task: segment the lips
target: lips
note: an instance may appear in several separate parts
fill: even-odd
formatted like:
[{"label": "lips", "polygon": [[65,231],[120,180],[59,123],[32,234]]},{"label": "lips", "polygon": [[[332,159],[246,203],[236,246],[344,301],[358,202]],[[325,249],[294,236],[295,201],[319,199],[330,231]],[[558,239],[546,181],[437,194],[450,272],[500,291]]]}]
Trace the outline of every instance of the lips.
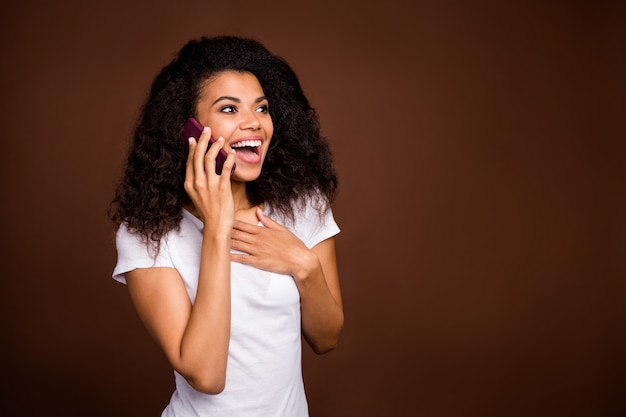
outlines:
[{"label": "lips", "polygon": [[258,138],[244,138],[234,142],[230,144],[231,149],[234,149],[236,152],[237,159],[249,163],[258,163],[261,159],[261,147],[263,143],[262,139]]}]

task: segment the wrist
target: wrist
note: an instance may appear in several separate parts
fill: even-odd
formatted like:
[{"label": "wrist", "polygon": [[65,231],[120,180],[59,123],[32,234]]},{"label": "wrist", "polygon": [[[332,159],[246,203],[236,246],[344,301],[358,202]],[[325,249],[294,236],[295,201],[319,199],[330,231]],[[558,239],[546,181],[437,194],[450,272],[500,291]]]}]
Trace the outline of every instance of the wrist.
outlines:
[{"label": "wrist", "polygon": [[215,244],[225,244],[230,247],[232,229],[224,230],[219,229],[215,230],[212,230],[206,227],[205,226],[203,233],[203,241],[209,241]]},{"label": "wrist", "polygon": [[292,274],[295,280],[299,282],[303,282],[316,275],[317,271],[321,270],[321,264],[317,256],[313,251],[307,251],[305,256],[299,257],[300,262],[298,263],[298,267]]}]

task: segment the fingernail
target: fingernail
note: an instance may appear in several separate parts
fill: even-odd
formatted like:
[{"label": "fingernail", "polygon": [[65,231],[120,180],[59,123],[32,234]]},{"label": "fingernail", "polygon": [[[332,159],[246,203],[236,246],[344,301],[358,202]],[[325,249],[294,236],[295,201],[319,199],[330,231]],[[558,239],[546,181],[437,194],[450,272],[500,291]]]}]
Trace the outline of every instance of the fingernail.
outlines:
[{"label": "fingernail", "polygon": [[203,133],[204,131],[205,133],[209,131],[209,127],[204,127],[203,129]]},{"label": "fingernail", "polygon": [[188,143],[191,145],[193,142],[193,137],[189,137],[188,139]]}]

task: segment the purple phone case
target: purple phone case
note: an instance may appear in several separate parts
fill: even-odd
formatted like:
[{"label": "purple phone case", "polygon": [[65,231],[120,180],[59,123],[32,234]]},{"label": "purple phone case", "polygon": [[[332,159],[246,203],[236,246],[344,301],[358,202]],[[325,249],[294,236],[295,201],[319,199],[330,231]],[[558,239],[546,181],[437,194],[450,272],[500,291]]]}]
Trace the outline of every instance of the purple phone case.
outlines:
[{"label": "purple phone case", "polygon": [[[193,137],[198,140],[203,130],[203,126],[194,118],[189,118],[185,124],[183,131],[181,135],[181,140],[186,144],[188,144],[188,138]],[[222,147],[219,152],[216,158],[216,173],[219,175],[222,171],[224,162],[226,161],[227,154]],[[209,142],[209,146],[213,144],[216,140],[212,137],[210,137]],[[233,164],[231,175],[235,170],[236,164]]]}]

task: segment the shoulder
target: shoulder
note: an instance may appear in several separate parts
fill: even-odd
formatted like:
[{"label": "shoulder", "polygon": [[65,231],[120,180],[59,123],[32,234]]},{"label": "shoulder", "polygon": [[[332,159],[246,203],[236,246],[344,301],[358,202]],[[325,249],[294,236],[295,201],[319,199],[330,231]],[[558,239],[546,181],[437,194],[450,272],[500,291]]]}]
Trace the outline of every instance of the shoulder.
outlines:
[{"label": "shoulder", "polygon": [[[289,229],[297,236],[310,248],[311,248],[322,241],[339,233],[340,231],[333,214],[332,208],[327,206],[326,202],[321,199],[310,198],[293,204],[293,219],[288,219],[283,216],[277,215],[276,220],[281,223]],[[274,218],[274,213],[270,215]]]},{"label": "shoulder", "polygon": [[176,246],[182,244],[192,244],[186,236],[193,235],[194,223],[188,218],[183,217],[183,220],[178,228],[167,233],[157,242],[149,240],[145,237],[128,227],[126,223],[121,224],[116,233],[116,238],[117,262],[113,273],[114,279],[125,283],[124,274],[138,268],[165,267],[173,267],[174,263],[172,250],[176,251]]},{"label": "shoulder", "polygon": [[157,248],[152,242],[148,242],[145,237],[130,229],[126,223],[122,223],[119,227],[116,233],[116,246],[118,253],[121,252],[125,253],[128,252],[137,252],[149,254],[151,247]]},{"label": "shoulder", "polygon": [[183,210],[183,216],[178,226],[164,235],[158,242],[152,241],[148,241],[146,237],[129,228],[125,222],[121,224],[116,233],[116,245],[118,250],[126,250],[134,252],[138,251],[149,254],[154,257],[157,253],[157,248],[161,250],[167,251],[170,243],[188,235],[192,235],[203,227],[199,220],[194,218],[191,214]]}]

